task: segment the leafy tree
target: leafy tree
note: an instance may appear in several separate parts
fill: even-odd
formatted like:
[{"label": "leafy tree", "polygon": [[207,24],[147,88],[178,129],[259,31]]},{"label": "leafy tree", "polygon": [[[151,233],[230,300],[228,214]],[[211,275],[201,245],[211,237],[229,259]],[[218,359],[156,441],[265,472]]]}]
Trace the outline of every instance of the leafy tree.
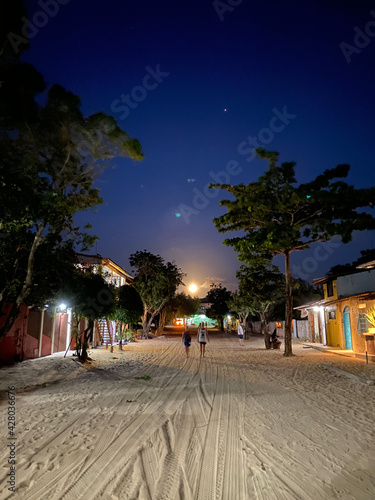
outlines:
[{"label": "leafy tree", "polygon": [[211,288],[207,294],[207,299],[212,305],[206,312],[207,317],[218,320],[220,330],[223,331],[224,329],[224,316],[228,313],[230,309],[228,305],[232,298],[232,293],[225,287],[221,283],[217,285],[211,283]]},{"label": "leafy tree", "polygon": [[186,317],[194,315],[198,313],[200,305],[200,299],[197,297],[193,297],[182,292],[182,293],[177,294],[173,301],[173,304],[176,309],[176,313],[177,317]]},{"label": "leafy tree", "polygon": [[295,279],[294,282],[293,298],[293,302],[296,307],[305,304],[309,302],[317,301],[323,299],[324,296],[322,288],[318,286],[310,284],[301,279]]},{"label": "leafy tree", "polygon": [[224,240],[224,244],[232,246],[239,254],[239,259],[243,262],[251,263],[260,255],[268,258],[280,254],[284,256],[285,264],[285,294],[286,298],[285,355],[292,356],[291,332],[292,314],[293,309],[292,288],[293,281],[290,261],[292,252],[304,250],[316,242],[324,242],[336,235],[340,235],[344,244],[350,241],[354,230],[375,229],[375,218],[367,211],[358,212],[360,207],[373,207],[375,196],[375,188],[357,189],[338,179],[346,178],[349,170],[349,165],[339,165],[335,168],[326,171],[311,182],[298,185],[294,175],[295,162],[287,162],[277,166],[279,154],[275,152],[267,152],[262,148],[257,148],[256,153],[259,158],[267,160],[269,164],[269,170],[255,182],[233,186],[226,184],[215,184],[210,187],[226,190],[234,196],[235,200],[223,200],[220,204],[228,209],[227,213],[213,220],[219,232],[243,230],[246,235]]},{"label": "leafy tree", "polygon": [[[94,321],[103,318],[108,318],[112,317],[116,306],[115,297],[113,286],[109,285],[102,275],[89,272],[83,272],[77,269],[72,275],[70,281],[65,283],[65,288],[60,292],[62,297],[67,300],[68,304],[72,309],[73,316],[72,327],[72,334],[76,338],[77,352],[79,358],[81,362],[85,362],[88,358],[87,353],[88,344],[94,333]],[[88,326],[83,333],[78,331],[78,327],[82,318],[88,319]]]},{"label": "leafy tree", "polygon": [[260,259],[256,264],[250,265],[243,265],[237,273],[237,277],[239,280],[239,289],[241,296],[246,297],[253,314],[258,312],[261,322],[261,331],[264,336],[266,349],[271,349],[269,334],[267,326],[266,316],[272,307],[284,294],[284,277],[276,266],[272,265],[264,259]]},{"label": "leafy tree", "polygon": [[[77,244],[81,243],[84,251],[95,239],[74,225],[74,216],[77,212],[86,210],[102,203],[98,189],[93,188],[93,182],[109,161],[116,157],[123,156],[138,160],[142,159],[141,145],[120,128],[114,118],[101,112],[87,117],[82,116],[80,98],[58,85],[51,86],[44,106],[36,99],[46,88],[43,78],[32,65],[20,62],[17,56],[11,53],[6,29],[2,26],[0,32],[0,146],[2,153],[0,164],[0,252],[2,256],[1,270],[3,274],[0,292],[0,311],[6,301],[12,299],[14,305],[0,333],[0,339],[10,329],[18,314],[20,305],[25,301],[32,288],[35,271],[35,261],[44,243],[57,245],[62,235]],[[15,19],[22,10],[22,2],[15,2],[16,10],[10,26],[18,26]]]},{"label": "leafy tree", "polygon": [[65,292],[66,283],[69,283],[77,271],[76,266],[77,262],[72,241],[64,242],[59,240],[51,242],[48,237],[39,248],[35,258],[33,282],[29,292],[25,299],[25,303],[30,306],[42,307],[47,304],[52,306],[60,302],[62,296]]},{"label": "leafy tree", "polygon": [[143,337],[148,338],[150,327],[155,317],[161,312],[163,308],[174,295],[179,285],[183,284],[184,273],[174,264],[169,262],[165,262],[160,255],[155,255],[144,250],[145,251],[138,251],[130,256],[129,261],[131,266],[136,269],[134,286],[141,298],[143,305],[143,314],[142,318],[143,328]]},{"label": "leafy tree", "polygon": [[126,325],[132,325],[138,323],[143,313],[143,306],[142,301],[134,286],[124,285],[119,288],[116,294],[117,295],[116,306],[112,319],[117,322],[118,333],[120,340],[119,345],[120,351],[122,348],[122,341]]},{"label": "leafy tree", "polygon": [[341,264],[336,265],[331,268],[330,269],[327,274],[332,276],[336,276],[345,274],[349,274],[363,271],[363,269],[358,269],[358,266],[367,262],[374,261],[375,259],[375,249],[368,249],[360,252],[361,253],[361,257],[351,263]]},{"label": "leafy tree", "polygon": [[174,297],[165,304],[159,313],[155,318],[155,324],[157,325],[156,332],[157,335],[161,335],[164,330],[165,326],[171,322],[176,315],[176,309],[174,306]]},{"label": "leafy tree", "polygon": [[[293,319],[301,319],[301,311],[296,310],[295,307],[311,302],[318,301],[323,299],[323,295],[322,287],[309,284],[302,279],[296,278],[293,283],[293,293],[292,291],[294,309],[293,310]],[[269,321],[276,321],[285,320],[285,295],[283,298],[277,302],[267,316]]]},{"label": "leafy tree", "polygon": [[165,326],[171,322],[176,315],[176,309],[174,301],[175,297],[172,297],[162,308],[159,313],[155,318],[156,330],[156,335],[161,335],[164,330]]},{"label": "leafy tree", "polygon": [[250,313],[253,314],[253,309],[250,305],[250,302],[248,297],[237,291],[233,293],[232,298],[228,303],[228,305],[230,312],[233,312],[238,315],[240,321],[243,325],[245,323],[247,318]]},{"label": "leafy tree", "polygon": [[361,253],[361,257],[359,258],[353,263],[356,267],[362,264],[375,260],[375,249],[368,249],[360,252]]},{"label": "leafy tree", "polygon": [[198,313],[200,304],[200,299],[196,297],[193,297],[182,292],[177,294],[168,301],[162,309],[159,314],[158,318],[158,323],[157,334],[161,334],[168,323],[175,317],[187,317]]},{"label": "leafy tree", "polygon": [[345,274],[349,274],[353,273],[357,271],[355,267],[352,263],[349,263],[345,264],[338,264],[330,268],[330,269],[327,274],[327,275],[332,276],[336,276]]}]

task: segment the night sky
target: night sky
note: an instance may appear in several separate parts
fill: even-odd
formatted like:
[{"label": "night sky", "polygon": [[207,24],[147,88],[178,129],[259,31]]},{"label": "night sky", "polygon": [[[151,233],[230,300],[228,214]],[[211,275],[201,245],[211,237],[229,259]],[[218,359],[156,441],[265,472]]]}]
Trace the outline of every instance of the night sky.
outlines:
[{"label": "night sky", "polygon": [[[76,220],[82,224],[89,220],[100,240],[90,253],[100,253],[131,271],[128,261],[130,253],[146,249],[176,263],[188,275],[185,282],[200,285],[218,281],[233,289],[236,285],[235,273],[240,264],[233,249],[222,245],[225,236],[217,232],[212,219],[223,212],[218,202],[226,193],[206,191],[210,182],[248,183],[256,180],[267,168],[266,162],[252,159],[251,150],[257,145],[280,152],[280,161],[297,161],[296,175],[298,182],[305,182],[340,163],[350,163],[351,169],[347,182],[361,188],[375,184],[374,162],[375,154],[374,128],[375,116],[374,76],[375,46],[375,3],[370,1],[350,2],[329,0],[308,2],[231,0],[217,1],[123,1],[61,0],[58,13],[34,33],[23,59],[33,63],[49,84],[59,83],[82,98],[82,108],[85,116],[101,110],[116,117],[121,127],[142,143],[145,159],[141,162],[119,158],[95,182],[106,202],[96,211],[78,216]],[[295,276],[309,281],[324,274],[331,266],[357,259],[361,250],[375,247],[374,231],[355,235],[352,243],[343,246],[338,239],[328,247],[317,245],[310,250],[292,255]],[[43,24],[46,16],[37,15],[44,3],[25,0],[30,19]],[[206,288],[202,287],[198,294],[203,296]],[[282,269],[282,260],[276,259]]]}]

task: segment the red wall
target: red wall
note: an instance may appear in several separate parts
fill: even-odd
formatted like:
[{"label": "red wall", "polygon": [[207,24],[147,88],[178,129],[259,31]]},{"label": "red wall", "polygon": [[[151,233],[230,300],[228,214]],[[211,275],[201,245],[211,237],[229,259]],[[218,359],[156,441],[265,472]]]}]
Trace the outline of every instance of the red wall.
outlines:
[{"label": "red wall", "polygon": [[[28,306],[22,305],[20,311],[19,315],[11,329],[6,336],[0,339],[0,363],[3,364],[28,359],[37,358],[39,351],[39,333],[42,311],[29,311]],[[55,324],[55,333],[54,352],[66,351],[66,341],[68,322],[68,314],[57,314]],[[42,339],[42,356],[46,356],[51,354],[51,345],[52,327],[53,321],[46,311],[44,317],[44,325]],[[4,324],[12,306],[11,304],[6,304],[3,309],[4,315],[0,317],[0,327]]]},{"label": "red wall", "polygon": [[51,354],[51,338],[43,334],[42,339],[42,354],[41,352],[42,357],[47,356]]},{"label": "red wall", "polygon": [[[25,347],[25,343],[27,335],[28,319],[28,306],[22,305],[20,309],[20,313],[9,332],[0,341],[0,363],[7,363],[15,361],[19,361],[28,358],[23,358],[23,352]],[[5,304],[2,313],[5,314],[0,317],[0,327],[3,326],[10,311],[13,304]],[[26,347],[29,351],[29,346]]]}]

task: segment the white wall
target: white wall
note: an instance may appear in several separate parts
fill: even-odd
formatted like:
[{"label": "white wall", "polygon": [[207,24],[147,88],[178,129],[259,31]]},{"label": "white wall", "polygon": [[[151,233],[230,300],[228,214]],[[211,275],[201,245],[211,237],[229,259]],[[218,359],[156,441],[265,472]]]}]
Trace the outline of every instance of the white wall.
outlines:
[{"label": "white wall", "polygon": [[[298,338],[301,339],[308,339],[309,337],[309,321],[307,320],[296,320],[297,326],[297,330]],[[295,338],[296,338],[295,334],[294,337]]]},{"label": "white wall", "polygon": [[372,269],[359,273],[345,276],[337,277],[337,290],[338,298],[343,297],[347,297],[361,293],[375,291],[375,269]]},{"label": "white wall", "polygon": [[[305,339],[309,337],[309,320],[294,320],[294,324],[297,324],[297,333],[299,339]],[[282,321],[282,328],[277,328],[277,336],[284,339],[284,333],[285,323],[286,322]],[[255,333],[261,333],[261,321],[256,321],[258,322],[253,322],[254,330]],[[273,331],[276,326],[276,322],[269,322],[268,325],[269,332],[272,334]],[[292,338],[297,338],[296,334],[293,330]]]}]

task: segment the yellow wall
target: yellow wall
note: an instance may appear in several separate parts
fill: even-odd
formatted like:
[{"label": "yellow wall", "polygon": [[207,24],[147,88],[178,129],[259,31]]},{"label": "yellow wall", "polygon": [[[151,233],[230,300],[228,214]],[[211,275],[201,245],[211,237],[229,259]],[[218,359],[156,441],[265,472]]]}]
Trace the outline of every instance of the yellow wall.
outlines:
[{"label": "yellow wall", "polygon": [[334,310],[336,313],[336,319],[329,319],[328,314],[329,311],[326,311],[326,320],[327,342],[328,346],[344,348],[343,347],[341,332],[339,314],[339,310]]},{"label": "yellow wall", "polygon": [[325,299],[329,299],[334,300],[332,299],[337,299],[337,293],[336,280],[334,280],[333,283],[333,294],[332,296],[328,296],[327,293],[327,284],[325,283],[323,284],[324,298]]}]

